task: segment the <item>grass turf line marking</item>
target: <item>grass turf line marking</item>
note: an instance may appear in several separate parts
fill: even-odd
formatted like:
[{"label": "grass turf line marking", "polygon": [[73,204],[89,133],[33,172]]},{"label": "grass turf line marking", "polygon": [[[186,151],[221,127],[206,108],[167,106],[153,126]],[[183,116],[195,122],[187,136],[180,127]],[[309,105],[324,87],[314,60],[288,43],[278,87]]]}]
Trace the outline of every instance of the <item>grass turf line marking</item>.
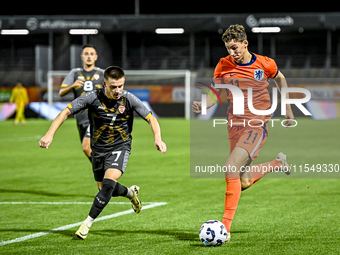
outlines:
[{"label": "grass turf line marking", "polygon": [[30,135],[30,136],[14,137],[1,137],[0,140],[1,142],[5,142],[20,141],[18,142],[22,141],[37,140],[39,141],[40,138],[44,136],[42,135]]},{"label": "grass turf line marking", "polygon": [[[77,226],[81,225],[83,222],[83,221],[79,222],[67,225],[47,231],[40,232],[33,234],[28,235],[14,239],[0,242],[0,246],[2,246],[14,243],[21,242],[32,239],[47,235],[56,232],[70,229]],[[101,221],[121,216],[129,214],[134,213],[134,209],[130,209],[128,210],[119,212],[109,215],[100,217],[95,220],[95,222]],[[151,204],[150,204],[143,207],[142,210],[144,210],[168,204],[165,202],[156,202]]]},{"label": "grass turf line marking", "polygon": [[[20,202],[22,201],[16,202],[11,202],[3,201],[5,202],[0,202],[0,205],[75,205],[84,204],[84,205],[91,204],[92,206],[93,202],[67,202],[69,201],[61,202]],[[127,204],[128,205],[132,203],[130,202],[109,202],[109,206],[111,204],[116,204],[123,205]],[[143,204],[152,204],[156,202],[154,202],[143,202]]]}]

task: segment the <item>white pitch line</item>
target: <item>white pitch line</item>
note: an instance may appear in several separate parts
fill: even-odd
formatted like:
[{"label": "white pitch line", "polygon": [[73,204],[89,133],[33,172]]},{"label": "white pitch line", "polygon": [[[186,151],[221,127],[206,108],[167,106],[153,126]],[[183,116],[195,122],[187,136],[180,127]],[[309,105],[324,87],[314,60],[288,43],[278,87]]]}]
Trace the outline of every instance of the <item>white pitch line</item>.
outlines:
[{"label": "white pitch line", "polygon": [[[93,202],[77,202],[73,201],[69,202],[68,201],[62,202],[23,202],[21,201],[17,202],[13,202],[3,201],[5,202],[0,202],[0,205],[82,205],[93,204]],[[109,202],[109,204],[131,204],[131,202]],[[152,204],[156,202],[154,202],[143,202],[143,204]]]},{"label": "white pitch line", "polygon": [[[0,246],[4,246],[5,245],[14,243],[21,242],[39,237],[47,235],[52,233],[69,229],[80,225],[84,222],[83,221],[79,222],[67,225],[47,231],[40,232],[33,234],[28,235],[14,239],[0,242]],[[125,211],[124,211],[105,216],[100,217],[95,220],[95,222],[101,221],[121,216],[132,213],[134,213],[134,209],[130,209]],[[165,202],[157,202],[145,206],[141,209],[144,210],[168,204]]]},{"label": "white pitch line", "polygon": [[37,140],[38,140],[44,135],[30,135],[30,136],[14,137],[6,137],[0,138],[0,141],[3,142],[20,141]]}]

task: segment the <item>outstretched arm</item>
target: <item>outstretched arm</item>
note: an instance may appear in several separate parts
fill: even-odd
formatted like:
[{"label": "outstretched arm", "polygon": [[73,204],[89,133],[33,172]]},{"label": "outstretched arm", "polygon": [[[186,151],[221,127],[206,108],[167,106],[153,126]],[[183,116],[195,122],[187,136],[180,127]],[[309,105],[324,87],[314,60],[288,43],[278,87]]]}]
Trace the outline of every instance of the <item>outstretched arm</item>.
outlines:
[{"label": "outstretched arm", "polygon": [[152,116],[146,120],[148,121],[148,122],[154,135],[154,144],[157,150],[161,151],[163,155],[164,155],[167,150],[166,144],[162,141],[161,136],[161,130],[158,122],[156,118],[157,117]]},{"label": "outstretched arm", "polygon": [[[284,76],[280,71],[275,78],[274,80],[281,94],[281,88],[284,87],[288,87],[286,80]],[[285,123],[285,126],[290,126],[293,122],[294,116],[290,105],[288,103],[286,106],[286,113],[285,118],[287,119]],[[286,98],[289,98],[289,96],[287,92]]]},{"label": "outstretched arm", "polygon": [[39,146],[42,148],[48,148],[52,142],[53,138],[54,135],[57,130],[71,114],[71,111],[67,108],[65,108],[56,118],[51,125],[44,137],[43,136],[39,142]]}]

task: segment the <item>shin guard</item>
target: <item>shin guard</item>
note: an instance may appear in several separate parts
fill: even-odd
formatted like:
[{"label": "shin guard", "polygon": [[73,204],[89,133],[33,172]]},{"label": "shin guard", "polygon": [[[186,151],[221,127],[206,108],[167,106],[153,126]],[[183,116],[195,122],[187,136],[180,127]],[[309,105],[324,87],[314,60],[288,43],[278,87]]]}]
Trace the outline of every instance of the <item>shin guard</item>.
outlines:
[{"label": "shin guard", "polygon": [[102,188],[98,193],[95,198],[89,214],[93,219],[97,218],[104,208],[109,202],[111,198],[116,185],[116,182],[110,179],[104,179],[103,181]]}]

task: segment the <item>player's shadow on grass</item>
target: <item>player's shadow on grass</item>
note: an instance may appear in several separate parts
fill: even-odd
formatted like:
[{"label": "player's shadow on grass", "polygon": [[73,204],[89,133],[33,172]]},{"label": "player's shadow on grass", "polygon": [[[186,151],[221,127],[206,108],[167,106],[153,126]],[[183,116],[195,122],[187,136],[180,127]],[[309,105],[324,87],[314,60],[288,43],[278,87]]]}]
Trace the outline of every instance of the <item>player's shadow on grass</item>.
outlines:
[{"label": "player's shadow on grass", "polygon": [[[107,229],[103,230],[98,230],[90,231],[89,235],[98,235],[108,237],[121,236],[125,234],[151,234],[165,236],[171,236],[176,239],[180,241],[187,241],[194,242],[196,243],[191,243],[190,246],[195,247],[201,247],[206,248],[199,240],[198,233],[194,233],[191,231],[169,230],[130,230],[132,231],[126,230],[120,230]],[[62,233],[69,236],[74,236],[74,231],[60,231],[65,233]],[[247,233],[250,231],[234,231],[233,234]],[[74,240],[81,240],[75,237],[74,237]],[[166,242],[168,241],[167,239]]]},{"label": "player's shadow on grass", "polygon": [[[194,233],[189,231],[169,230],[130,230],[132,231],[126,230],[118,230],[106,229],[104,230],[96,230],[90,231],[90,235],[96,235],[111,238],[115,236],[121,236],[125,234],[149,234],[165,236],[171,236],[176,239],[180,241],[185,241],[196,242],[189,245],[195,247],[201,247],[205,248],[206,247],[199,242],[198,233]],[[75,230],[58,230],[32,229],[2,229],[0,232],[8,233],[9,232],[27,232],[31,234],[38,233],[46,232],[48,234],[58,234],[63,235],[70,238],[75,241],[79,241],[84,242],[75,236]],[[250,231],[234,231],[233,234],[240,233],[246,233]],[[166,243],[169,240],[164,239]],[[83,243],[86,244],[86,242]]]},{"label": "player's shadow on grass", "polygon": [[105,236],[111,236],[111,237],[116,235],[120,236],[124,234],[150,234],[166,236],[171,236],[178,240],[183,241],[193,241],[197,240],[198,236],[198,234],[187,231],[171,230],[130,230],[132,231],[126,230],[109,230],[105,229],[107,230],[100,230],[91,232],[90,234]]},{"label": "player's shadow on grass", "polygon": [[[183,241],[197,241],[198,239],[198,232],[196,233],[192,233],[191,231],[169,230],[124,230],[110,229],[107,229],[103,230],[91,230],[88,235],[97,235],[111,237],[117,236],[121,236],[125,234],[151,234],[158,235],[171,236],[178,240]],[[71,237],[75,235],[75,231],[73,230],[65,230],[61,231],[51,231],[51,233],[58,233],[67,236],[71,236]],[[250,231],[246,231],[242,230],[244,231],[233,231],[233,234],[240,234],[247,233]]]},{"label": "player's shadow on grass", "polygon": [[[171,236],[178,240],[183,241],[197,241],[198,237],[198,233],[193,233],[188,231],[170,230],[130,230],[132,231],[126,230],[104,229],[106,230],[91,230],[89,234],[90,235],[97,235],[111,237],[117,236],[121,236],[125,234],[150,234],[166,236]],[[58,233],[66,236],[70,236],[71,237],[75,235],[75,231],[71,230],[67,230],[63,231],[57,231],[53,233]],[[78,239],[74,238],[76,239],[74,240],[80,240]]]},{"label": "player's shadow on grass", "polygon": [[65,194],[48,192],[35,190],[18,190],[4,189],[0,189],[0,193],[22,193],[26,194],[39,195],[53,197],[88,197],[93,198],[93,195],[77,194]]}]

